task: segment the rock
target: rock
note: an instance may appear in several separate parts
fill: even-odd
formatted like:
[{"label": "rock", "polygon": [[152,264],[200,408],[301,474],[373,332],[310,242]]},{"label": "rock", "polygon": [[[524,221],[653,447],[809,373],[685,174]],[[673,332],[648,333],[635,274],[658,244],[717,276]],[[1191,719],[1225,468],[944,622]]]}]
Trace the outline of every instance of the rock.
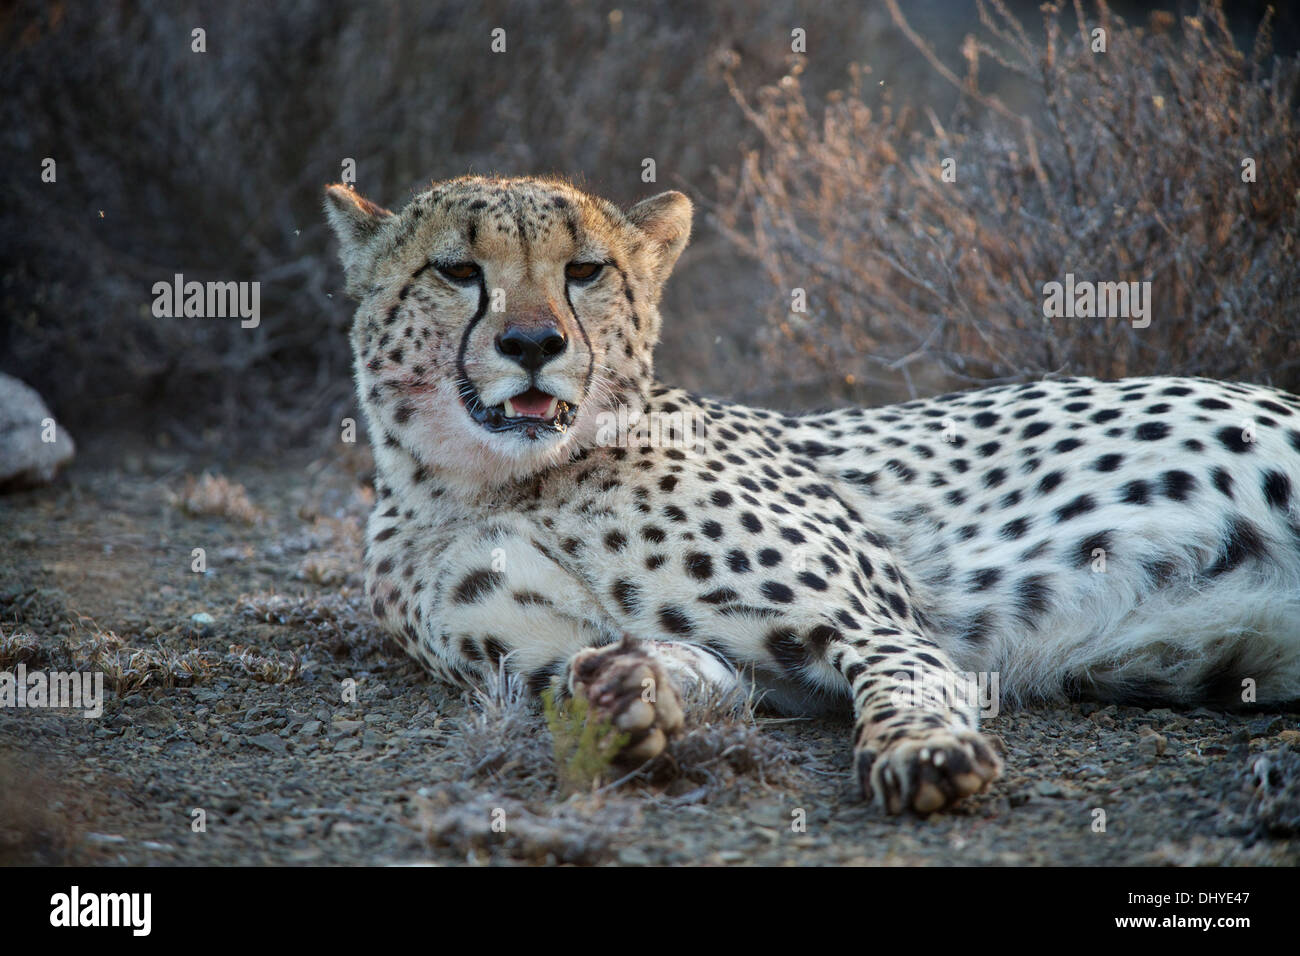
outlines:
[{"label": "rock", "polygon": [[278,755],[284,755],[287,751],[286,744],[281,738],[274,734],[268,733],[263,733],[247,739],[249,744]]},{"label": "rock", "polygon": [[620,849],[617,854],[619,863],[623,865],[634,866],[644,866],[650,863],[650,859],[642,849],[634,846],[628,846]]},{"label": "rock", "polygon": [[1163,754],[1167,747],[1167,738],[1161,734],[1145,727],[1140,731],[1141,736],[1138,742],[1138,747],[1141,752],[1155,756]]},{"label": "rock", "polygon": [[[0,373],[0,489],[8,490],[26,488],[45,484],[52,480],[59,468],[71,460],[75,451],[74,443],[64,427],[57,423],[37,392],[16,378]],[[47,421],[52,423],[50,430],[44,425]],[[47,434],[54,441],[46,441]]]},{"label": "rock", "polygon": [[1269,715],[1251,721],[1248,726],[1252,737],[1270,737],[1286,728],[1286,722],[1281,715]]}]

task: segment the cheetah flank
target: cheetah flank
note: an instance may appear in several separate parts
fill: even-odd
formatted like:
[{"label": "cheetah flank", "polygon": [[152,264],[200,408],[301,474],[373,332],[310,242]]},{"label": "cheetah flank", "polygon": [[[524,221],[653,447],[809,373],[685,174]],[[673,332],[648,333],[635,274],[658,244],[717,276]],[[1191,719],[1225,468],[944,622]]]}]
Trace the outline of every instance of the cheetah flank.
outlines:
[{"label": "cheetah flank", "polygon": [[[326,212],[340,242],[348,292],[360,301],[352,334],[357,388],[375,448],[377,503],[367,527],[367,590],[376,616],[435,676],[471,684],[502,663],[538,691],[552,685],[582,696],[629,735],[626,758],[653,758],[685,720],[681,691],[698,681],[725,687],[757,685],[769,705],[795,714],[853,707],[856,772],[864,793],[889,812],[938,810],[988,787],[1001,759],[977,729],[978,703],[955,674],[997,675],[1001,699],[1013,703],[1085,697],[1131,702],[1241,701],[1243,681],[1270,707],[1300,698],[1300,402],[1276,389],[1184,378],[1070,379],[985,389],[882,408],[790,415],[703,398],[657,384],[652,369],[662,286],[690,237],[691,202],[670,191],[623,210],[558,180],[468,177],[434,185],[395,215],[340,185],[327,188]],[[671,424],[648,443],[616,435],[638,415]]]}]

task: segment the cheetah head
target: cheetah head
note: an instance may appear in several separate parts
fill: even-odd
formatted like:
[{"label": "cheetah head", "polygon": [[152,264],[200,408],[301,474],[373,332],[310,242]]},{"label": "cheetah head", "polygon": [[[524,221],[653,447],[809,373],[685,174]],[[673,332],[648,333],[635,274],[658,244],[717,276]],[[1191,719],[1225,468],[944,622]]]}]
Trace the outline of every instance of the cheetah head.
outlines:
[{"label": "cheetah head", "polygon": [[550,466],[595,443],[600,422],[623,406],[638,411],[645,406],[652,380],[652,351],[661,328],[657,306],[663,284],[690,236],[691,204],[680,192],[665,192],[623,211],[562,181],[468,177],[437,184],[394,214],[340,184],[326,188],[326,213],[340,243],[348,293],[360,301],[351,334],[356,382],[378,456],[405,450],[425,467],[471,486],[515,480]]}]

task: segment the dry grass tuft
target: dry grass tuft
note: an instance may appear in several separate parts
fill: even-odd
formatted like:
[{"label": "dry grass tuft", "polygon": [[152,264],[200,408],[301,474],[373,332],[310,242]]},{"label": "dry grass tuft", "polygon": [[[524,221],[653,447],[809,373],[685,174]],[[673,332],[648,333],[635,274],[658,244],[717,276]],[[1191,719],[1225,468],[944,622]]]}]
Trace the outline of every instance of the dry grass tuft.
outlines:
[{"label": "dry grass tuft", "polygon": [[29,664],[37,661],[41,655],[40,644],[31,633],[19,630],[11,630],[7,633],[0,625],[0,671],[8,671],[19,663]]},{"label": "dry grass tuft", "polygon": [[225,661],[237,672],[260,682],[276,684],[290,683],[298,680],[302,673],[302,659],[298,653],[294,652],[287,657],[279,656],[267,656],[241,645],[230,645]]},{"label": "dry grass tuft", "polygon": [[204,472],[197,480],[192,476],[186,476],[185,486],[179,494],[173,493],[169,497],[172,504],[190,516],[214,516],[242,522],[246,524],[256,524],[265,518],[264,513],[253,505],[244,486],[225,477]]},{"label": "dry grass tuft", "polygon": [[160,641],[149,647],[134,647],[113,631],[101,628],[93,619],[80,614],[74,625],[74,634],[68,638],[67,646],[74,669],[81,671],[99,671],[103,673],[106,687],[120,695],[130,694],[148,687],[187,687],[211,677],[217,666],[216,655],[192,647],[182,651],[167,647]]},{"label": "dry grass tuft", "polygon": [[546,814],[535,813],[517,800],[460,783],[419,790],[417,798],[421,828],[428,845],[453,848],[472,862],[487,862],[478,856],[506,858],[539,864],[568,864],[591,865],[605,861],[612,854],[615,835],[627,830],[636,820],[636,808],[624,803],[593,803],[576,799],[554,806]]},{"label": "dry grass tuft", "polygon": [[303,672],[302,661],[297,652],[287,656],[265,655],[241,645],[231,645],[225,654],[192,647],[177,649],[159,640],[148,646],[135,646],[112,630],[100,627],[92,618],[79,614],[74,623],[74,633],[68,637],[66,645],[70,666],[78,671],[103,672],[106,687],[122,696],[148,688],[187,687],[210,679],[219,674],[246,677],[266,683],[282,684],[298,680]]}]

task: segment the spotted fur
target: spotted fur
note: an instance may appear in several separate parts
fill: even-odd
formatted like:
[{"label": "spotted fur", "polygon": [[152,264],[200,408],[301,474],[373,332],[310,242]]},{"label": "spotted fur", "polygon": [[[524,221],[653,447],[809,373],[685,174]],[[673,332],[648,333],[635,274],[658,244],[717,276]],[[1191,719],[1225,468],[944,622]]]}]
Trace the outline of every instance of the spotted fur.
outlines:
[{"label": "spotted fur", "polygon": [[[756,682],[768,704],[793,714],[852,707],[857,772],[865,793],[889,810],[933,811],[987,787],[1001,761],[977,729],[976,703],[942,678],[957,672],[996,673],[1004,704],[1089,697],[1132,702],[1241,702],[1245,686],[1264,705],[1300,699],[1300,400],[1271,388],[1183,378],[1066,379],[979,390],[893,406],[791,415],[703,398],[657,384],[652,369],[661,288],[690,234],[690,202],[668,192],[624,211],[560,181],[469,177],[435,185],[394,216],[339,185],[328,190],[327,211],[341,242],[348,290],[360,300],[352,335],[358,391],[375,448],[378,501],[368,526],[367,585],[375,616],[437,676],[472,683],[503,661],[538,691],[554,683],[595,700],[631,735],[635,757],[653,756],[680,723],[675,691],[692,682]],[[601,426],[621,410],[702,424],[704,441],[612,442]],[[554,398],[555,416],[509,418],[506,399]],[[553,350],[527,365],[508,337]],[[638,680],[662,683],[665,704],[645,703]],[[934,692],[899,696],[914,683]],[[594,278],[572,279],[596,263]]]}]

